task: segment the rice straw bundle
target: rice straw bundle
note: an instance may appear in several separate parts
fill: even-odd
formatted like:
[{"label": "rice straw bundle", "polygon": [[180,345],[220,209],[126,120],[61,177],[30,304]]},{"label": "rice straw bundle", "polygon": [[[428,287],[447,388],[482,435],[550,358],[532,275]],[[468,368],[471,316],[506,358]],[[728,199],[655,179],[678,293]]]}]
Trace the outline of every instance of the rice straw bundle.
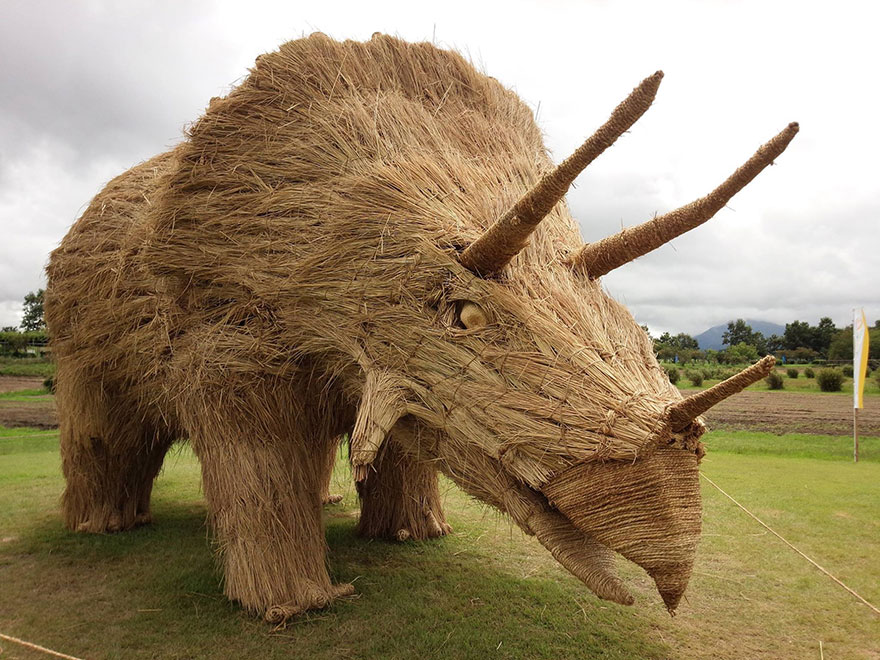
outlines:
[{"label": "rice straw bundle", "polygon": [[[684,402],[656,362],[650,341],[626,309],[604,294],[591,264],[621,263],[647,250],[599,244],[588,254],[562,197],[575,176],[639,118],[654,98],[662,73],[647,78],[570,160],[553,169],[531,112],[515,95],[453,53],[380,35],[365,43],[337,42],[318,33],[258,59],[248,78],[225,98],[214,99],[180,146],[115,178],[88,208],[50,259],[46,311],[55,354],[66,488],[62,509],[69,527],[94,532],[121,530],[149,520],[149,489],[171,442],[188,437],[202,464],[204,487],[230,598],[276,622],[351,592],[350,585],[332,585],[326,569],[321,507],[339,436],[351,433],[351,455],[362,503],[361,533],[371,537],[426,538],[448,533],[437,487],[438,469],[475,496],[505,512],[599,595],[621,602],[633,601],[611,570],[614,549],[649,569],[671,609],[687,583],[700,526],[696,463],[702,452],[700,411],[751,381],[752,373],[695,404]],[[652,226],[650,241],[706,220],[681,208],[671,228]],[[756,156],[760,170],[778,149]]]}]

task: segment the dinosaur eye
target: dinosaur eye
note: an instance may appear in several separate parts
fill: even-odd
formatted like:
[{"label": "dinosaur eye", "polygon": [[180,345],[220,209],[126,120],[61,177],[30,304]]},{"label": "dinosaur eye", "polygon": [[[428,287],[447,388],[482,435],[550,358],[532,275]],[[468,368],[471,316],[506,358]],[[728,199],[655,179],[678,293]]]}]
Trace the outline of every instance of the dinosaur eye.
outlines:
[{"label": "dinosaur eye", "polygon": [[475,329],[488,325],[488,319],[486,314],[482,308],[475,303],[469,301],[465,301],[460,304],[459,313],[459,319],[462,325],[467,329]]}]

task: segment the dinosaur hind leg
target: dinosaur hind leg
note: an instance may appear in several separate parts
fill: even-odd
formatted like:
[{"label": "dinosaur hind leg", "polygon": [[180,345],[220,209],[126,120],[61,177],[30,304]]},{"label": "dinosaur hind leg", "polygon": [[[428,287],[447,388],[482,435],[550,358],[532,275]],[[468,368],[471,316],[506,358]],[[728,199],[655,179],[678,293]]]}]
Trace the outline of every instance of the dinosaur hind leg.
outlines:
[{"label": "dinosaur hind leg", "polygon": [[59,369],[56,397],[61,421],[60,438],[63,471],[66,479],[66,486],[62,499],[62,513],[66,526],[76,531],[97,533],[122,531],[151,521],[150,498],[154,480],[161,468],[165,456],[176,435],[168,428],[159,428],[143,419],[127,399],[106,385],[80,381],[76,388],[64,386],[76,382]]}]

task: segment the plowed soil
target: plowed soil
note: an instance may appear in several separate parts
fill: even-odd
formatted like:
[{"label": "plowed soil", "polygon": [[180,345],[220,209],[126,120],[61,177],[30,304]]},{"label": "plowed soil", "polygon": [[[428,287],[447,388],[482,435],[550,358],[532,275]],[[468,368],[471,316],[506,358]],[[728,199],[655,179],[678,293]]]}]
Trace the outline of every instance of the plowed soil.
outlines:
[{"label": "plowed soil", "polygon": [[[58,424],[54,397],[48,394],[43,396],[35,396],[17,400],[8,400],[0,399],[0,426],[11,427],[27,427],[45,429],[57,428]],[[39,389],[43,387],[43,378],[29,377],[0,376],[0,393]]]},{"label": "plowed soil", "polygon": [[[851,435],[853,427],[853,400],[851,395],[837,394],[818,394],[745,391],[713,407],[704,417],[712,430],[746,430],[770,432],[778,434],[797,433],[832,435]],[[880,436],[880,397],[865,397],[865,407],[859,411],[859,432],[863,435]]]},{"label": "plowed soil", "polygon": [[43,387],[43,378],[37,377],[30,377],[10,376],[0,375],[0,393],[11,392],[29,389],[38,389]]}]

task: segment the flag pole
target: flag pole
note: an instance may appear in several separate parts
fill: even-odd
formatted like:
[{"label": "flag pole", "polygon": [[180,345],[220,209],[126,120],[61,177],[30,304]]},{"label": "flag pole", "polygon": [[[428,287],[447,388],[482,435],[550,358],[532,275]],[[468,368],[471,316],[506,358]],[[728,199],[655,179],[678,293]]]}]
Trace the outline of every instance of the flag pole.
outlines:
[{"label": "flag pole", "polygon": [[853,420],[853,457],[854,463],[858,463],[859,448],[858,443],[858,392],[859,376],[858,372],[859,352],[857,345],[858,328],[858,324],[856,316],[856,308],[852,308],[853,317],[853,349],[854,375],[855,377],[853,381],[854,393]]},{"label": "flag pole", "polygon": [[859,448],[858,425],[858,408],[853,408],[853,423],[854,445],[854,453],[853,455],[855,464],[859,462]]}]

